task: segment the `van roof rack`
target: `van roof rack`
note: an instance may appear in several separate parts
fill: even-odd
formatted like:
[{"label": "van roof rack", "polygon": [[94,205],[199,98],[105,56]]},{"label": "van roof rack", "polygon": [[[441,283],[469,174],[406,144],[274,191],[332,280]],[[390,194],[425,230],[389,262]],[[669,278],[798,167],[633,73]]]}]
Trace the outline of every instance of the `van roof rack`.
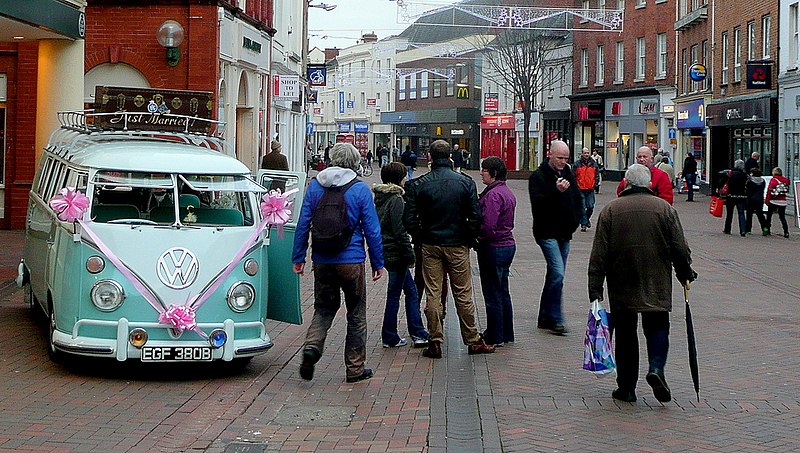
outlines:
[{"label": "van roof rack", "polygon": [[[73,145],[82,140],[91,141],[89,137],[112,136],[130,136],[170,140],[207,148],[227,155],[227,144],[223,137],[226,123],[209,119],[164,113],[130,112],[96,113],[92,110],[83,110],[79,111],[64,111],[56,113],[62,127],[51,134],[48,145],[56,149]],[[158,124],[145,124],[135,119],[143,116],[160,119]]]}]

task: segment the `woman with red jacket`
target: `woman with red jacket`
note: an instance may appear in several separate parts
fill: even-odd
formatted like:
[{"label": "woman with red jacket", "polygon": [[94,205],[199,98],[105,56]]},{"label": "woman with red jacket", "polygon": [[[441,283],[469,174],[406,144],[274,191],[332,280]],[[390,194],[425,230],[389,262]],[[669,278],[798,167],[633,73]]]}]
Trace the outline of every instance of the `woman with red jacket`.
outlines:
[{"label": "woman with red jacket", "polygon": [[770,235],[772,216],[774,212],[777,212],[783,228],[784,233],[784,237],[789,238],[788,225],[785,215],[787,203],[787,194],[789,190],[790,184],[788,179],[782,175],[782,171],[780,167],[775,167],[772,171],[773,178],[770,180],[765,201],[768,207],[768,212],[766,221],[767,225],[767,230],[765,235]]}]

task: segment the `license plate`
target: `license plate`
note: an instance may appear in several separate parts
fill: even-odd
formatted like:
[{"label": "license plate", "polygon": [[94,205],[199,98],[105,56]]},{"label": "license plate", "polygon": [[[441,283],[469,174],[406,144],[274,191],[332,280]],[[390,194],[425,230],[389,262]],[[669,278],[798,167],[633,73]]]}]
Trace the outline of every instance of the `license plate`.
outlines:
[{"label": "license plate", "polygon": [[143,347],[141,353],[141,360],[146,362],[165,361],[169,362],[184,361],[212,361],[212,350],[208,347],[180,346],[173,347]]}]

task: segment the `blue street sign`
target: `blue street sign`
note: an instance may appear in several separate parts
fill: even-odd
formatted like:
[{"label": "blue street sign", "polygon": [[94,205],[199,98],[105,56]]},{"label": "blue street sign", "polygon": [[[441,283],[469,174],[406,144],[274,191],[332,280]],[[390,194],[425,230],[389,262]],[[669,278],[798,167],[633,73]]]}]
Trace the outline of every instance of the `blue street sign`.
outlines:
[{"label": "blue street sign", "polygon": [[669,127],[671,128],[668,128],[668,138],[671,139],[676,139],[677,137],[677,129],[673,127]]},{"label": "blue street sign", "polygon": [[354,107],[355,102],[351,100],[348,100],[347,103],[347,108],[349,109],[353,109]]},{"label": "blue street sign", "polygon": [[306,135],[313,135],[314,133],[314,123],[310,122],[307,122],[306,127]]},{"label": "blue street sign", "polygon": [[339,94],[338,99],[339,97],[339,113],[345,113],[345,108],[344,91],[339,91],[338,94]]}]

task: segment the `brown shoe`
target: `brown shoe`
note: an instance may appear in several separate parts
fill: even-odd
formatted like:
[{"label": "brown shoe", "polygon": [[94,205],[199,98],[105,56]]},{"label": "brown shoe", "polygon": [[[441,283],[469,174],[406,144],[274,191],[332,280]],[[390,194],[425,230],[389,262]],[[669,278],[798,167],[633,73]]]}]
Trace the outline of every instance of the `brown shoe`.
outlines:
[{"label": "brown shoe", "polygon": [[491,346],[487,344],[481,339],[473,343],[468,346],[468,355],[494,353],[496,349],[495,346]]},{"label": "brown shoe", "polygon": [[438,342],[431,341],[428,347],[423,350],[422,355],[426,357],[434,359],[438,359],[442,358],[442,354],[441,347],[440,343]]}]

